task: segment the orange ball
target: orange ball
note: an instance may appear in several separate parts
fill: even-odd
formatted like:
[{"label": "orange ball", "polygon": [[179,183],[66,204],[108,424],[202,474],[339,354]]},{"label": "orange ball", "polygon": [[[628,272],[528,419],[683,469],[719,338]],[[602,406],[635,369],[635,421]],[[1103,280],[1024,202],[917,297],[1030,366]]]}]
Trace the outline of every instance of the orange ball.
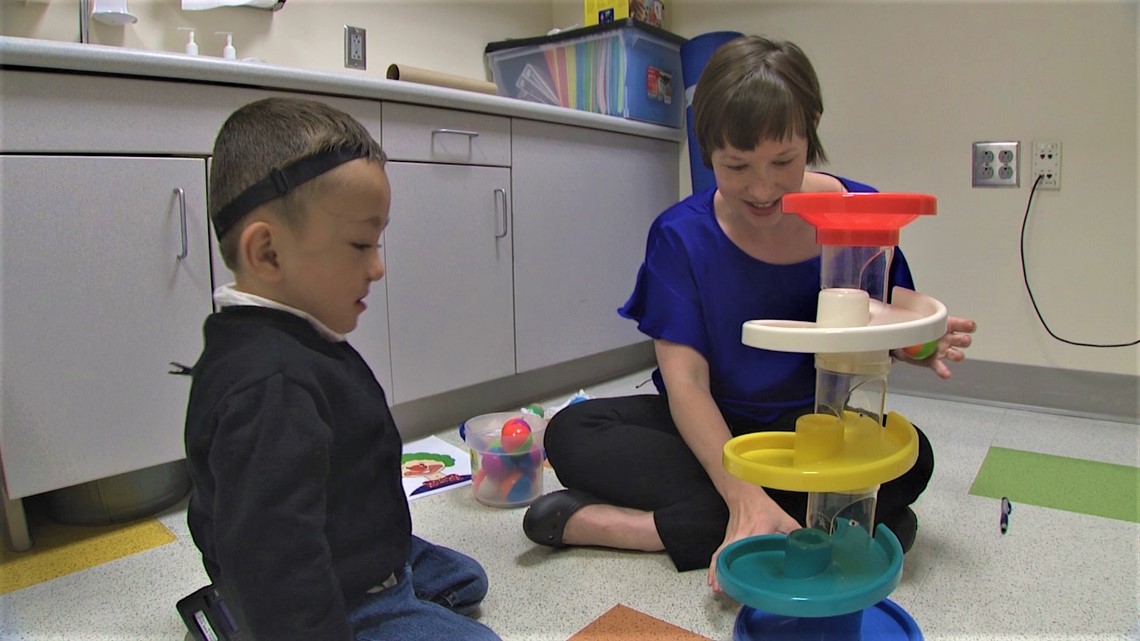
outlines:
[{"label": "orange ball", "polygon": [[906,354],[912,358],[919,360],[925,359],[931,356],[936,352],[938,345],[938,341],[931,341],[924,344],[905,347],[903,350]]}]

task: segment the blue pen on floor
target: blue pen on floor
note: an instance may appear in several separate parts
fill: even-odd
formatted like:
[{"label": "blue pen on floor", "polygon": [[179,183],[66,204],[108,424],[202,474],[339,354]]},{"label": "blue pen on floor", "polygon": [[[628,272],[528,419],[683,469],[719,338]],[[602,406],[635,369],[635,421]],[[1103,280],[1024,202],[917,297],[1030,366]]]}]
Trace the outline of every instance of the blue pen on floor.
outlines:
[{"label": "blue pen on floor", "polygon": [[1012,510],[1012,505],[1007,497],[1002,497],[1001,502],[1001,510],[999,522],[1000,531],[1003,535],[1007,533],[1009,526],[1009,517]]}]

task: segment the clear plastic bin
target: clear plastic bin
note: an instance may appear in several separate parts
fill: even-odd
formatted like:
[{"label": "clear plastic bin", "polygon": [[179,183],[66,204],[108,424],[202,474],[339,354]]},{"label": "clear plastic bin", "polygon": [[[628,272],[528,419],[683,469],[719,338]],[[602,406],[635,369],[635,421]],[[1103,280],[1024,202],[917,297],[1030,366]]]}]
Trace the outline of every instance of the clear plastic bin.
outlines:
[{"label": "clear plastic bin", "polygon": [[500,95],[546,104],[571,108],[679,128],[683,125],[684,101],[684,85],[681,75],[680,47],[686,40],[674,34],[628,19],[560,33],[553,36],[494,42],[486,46],[486,57]]},{"label": "clear plastic bin", "polygon": [[[532,414],[519,412],[501,412],[477,416],[466,421],[464,437],[471,453],[472,487],[474,496],[479,502],[492,507],[510,508],[528,505],[543,494],[543,468],[544,458],[543,437],[546,424],[542,418]],[[522,433],[510,430],[521,420],[526,426]]]}]

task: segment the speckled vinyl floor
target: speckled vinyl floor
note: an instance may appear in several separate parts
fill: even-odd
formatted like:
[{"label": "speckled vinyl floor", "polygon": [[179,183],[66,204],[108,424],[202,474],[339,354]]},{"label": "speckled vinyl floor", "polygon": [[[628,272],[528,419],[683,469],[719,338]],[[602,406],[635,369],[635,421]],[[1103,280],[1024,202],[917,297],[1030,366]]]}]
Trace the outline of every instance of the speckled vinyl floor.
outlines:
[{"label": "speckled vinyl floor", "polygon": [[[999,534],[997,500],[968,493],[990,445],[1140,467],[1140,426],[891,394],[887,403],[926,431],[935,448],[937,467],[930,486],[916,506],[921,528],[914,549],[906,557],[902,583],[890,597],[911,614],[928,640],[1017,639],[1140,639],[1140,525],[1133,521],[1105,518],[1027,504],[1015,504],[1008,534]],[[416,534],[470,554],[483,563],[492,581],[480,618],[508,641],[566,641],[619,604],[684,630],[718,641],[730,639],[738,606],[725,596],[714,596],[705,585],[705,571],[677,574],[664,554],[642,554],[599,549],[553,550],[531,544],[521,532],[522,509],[506,510],[481,506],[464,487],[411,502]],[[181,641],[186,635],[173,603],[207,582],[185,524],[184,504],[163,513],[158,519],[177,536],[174,542],[0,596],[0,640],[150,640]],[[633,393],[648,374],[642,372],[586,390],[593,396]],[[456,429],[447,428],[439,436],[459,445]],[[546,471],[546,491],[560,487],[553,473]],[[618,629],[598,623],[591,630]],[[623,637],[581,635],[578,639]]]}]

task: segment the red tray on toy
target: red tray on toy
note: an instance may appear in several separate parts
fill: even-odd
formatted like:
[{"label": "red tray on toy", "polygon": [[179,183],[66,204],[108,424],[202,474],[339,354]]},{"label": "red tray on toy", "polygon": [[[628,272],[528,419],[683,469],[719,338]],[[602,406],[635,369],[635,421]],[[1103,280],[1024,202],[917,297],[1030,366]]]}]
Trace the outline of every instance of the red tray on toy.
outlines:
[{"label": "red tray on toy", "polygon": [[800,193],[786,194],[783,198],[783,212],[800,216],[817,229],[817,242],[822,245],[873,246],[891,246],[899,244],[899,230],[919,216],[936,214],[937,199],[932,195],[909,193]]}]

